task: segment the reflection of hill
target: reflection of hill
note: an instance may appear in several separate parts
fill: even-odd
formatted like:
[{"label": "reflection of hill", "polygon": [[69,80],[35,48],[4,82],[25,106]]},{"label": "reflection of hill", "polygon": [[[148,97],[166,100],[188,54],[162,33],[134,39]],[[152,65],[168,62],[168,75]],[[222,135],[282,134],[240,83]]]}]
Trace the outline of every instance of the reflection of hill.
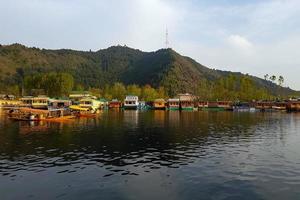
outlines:
[{"label": "reflection of hill", "polygon": [[[258,125],[268,119],[262,114],[219,112],[212,113],[204,112],[168,112],[162,111],[156,112],[121,111],[117,112],[105,112],[98,118],[93,119],[83,118],[70,124],[39,124],[36,132],[27,136],[18,134],[22,130],[31,129],[32,133],[33,126],[26,127],[13,122],[5,131],[0,126],[0,159],[7,159],[10,166],[22,168],[35,165],[39,166],[42,164],[45,168],[49,167],[74,164],[71,166],[90,164],[112,166],[108,169],[113,170],[118,167],[127,166],[131,166],[147,168],[153,168],[165,166],[172,167],[176,167],[191,162],[196,158],[206,156],[206,150],[209,146],[227,142],[232,138],[251,138],[253,134],[259,134],[251,131]],[[0,171],[9,171],[9,169],[0,164]],[[24,164],[21,166],[17,166],[20,159]]]}]

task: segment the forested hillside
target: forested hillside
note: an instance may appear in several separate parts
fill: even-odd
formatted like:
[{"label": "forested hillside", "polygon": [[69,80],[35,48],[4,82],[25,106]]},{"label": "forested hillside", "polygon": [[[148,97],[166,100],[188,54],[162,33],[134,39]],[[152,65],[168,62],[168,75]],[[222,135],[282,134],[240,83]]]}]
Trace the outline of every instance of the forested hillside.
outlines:
[{"label": "forested hillside", "polygon": [[[212,94],[213,91],[225,95],[235,97],[233,93],[242,92],[243,89],[247,94],[251,89],[253,98],[260,94],[266,94],[263,96],[271,96],[282,95],[280,96],[294,95],[296,92],[288,88],[283,88],[270,81],[243,74],[210,69],[198,63],[192,59],[181,55],[171,49],[162,49],[155,52],[144,52],[124,46],[114,46],[107,49],[92,52],[68,50],[64,49],[58,50],[50,50],[34,48],[29,48],[19,44],[4,46],[0,46],[0,92],[6,92],[21,93],[21,88],[30,89],[46,89],[35,81],[29,80],[31,78],[50,73],[60,73],[69,74],[72,78],[72,90],[85,89],[83,90],[97,88],[101,90],[118,82],[127,85],[135,84],[140,86],[149,85],[155,88],[164,88],[165,93],[169,96],[173,96],[180,92],[189,92],[201,95],[205,94],[215,99],[220,94]],[[228,94],[223,94],[226,90]]]}]

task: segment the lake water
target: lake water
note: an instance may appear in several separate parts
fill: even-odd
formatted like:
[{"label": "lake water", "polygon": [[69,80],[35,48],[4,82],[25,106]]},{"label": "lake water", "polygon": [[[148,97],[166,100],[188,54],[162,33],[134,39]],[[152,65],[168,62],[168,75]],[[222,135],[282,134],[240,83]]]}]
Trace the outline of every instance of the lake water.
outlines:
[{"label": "lake water", "polygon": [[45,123],[13,122],[0,113],[0,199],[154,199],[287,199],[300,199],[300,114],[274,113],[256,113],[152,111],[143,112],[131,111],[118,112],[114,111],[107,111],[102,113],[95,119],[82,118],[66,123]]}]

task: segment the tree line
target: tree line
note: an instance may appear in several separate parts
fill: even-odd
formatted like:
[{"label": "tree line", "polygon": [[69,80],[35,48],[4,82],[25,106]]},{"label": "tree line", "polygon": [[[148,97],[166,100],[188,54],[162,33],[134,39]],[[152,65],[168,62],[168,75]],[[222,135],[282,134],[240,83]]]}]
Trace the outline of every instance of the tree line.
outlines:
[{"label": "tree line", "polygon": [[[80,84],[75,83],[73,76],[68,73],[58,72],[60,73],[53,72],[48,73],[38,73],[31,75],[26,75],[20,85],[15,85],[4,87],[7,93],[14,94],[18,96],[22,95],[29,95],[44,94],[53,97],[67,97],[70,93],[70,92],[75,90],[80,92],[84,91],[88,91],[92,94],[100,98],[104,98],[108,100],[116,99],[123,100],[126,95],[134,95],[139,96],[141,100],[148,101],[152,101],[158,98],[163,98],[165,99],[173,96],[169,94],[164,87],[155,88],[150,85],[146,85],[142,86],[134,84],[129,85],[125,85],[121,82],[117,82],[111,85],[107,84],[100,88],[94,88],[92,87],[86,88]],[[249,75],[236,76],[234,75],[230,75],[214,81],[203,80],[198,82],[194,90],[195,91],[182,91],[183,93],[190,92],[197,96],[199,100],[209,100],[213,101],[218,100],[244,101],[248,101],[264,99],[268,100],[277,98],[264,88],[259,88]],[[273,76],[270,77],[266,75],[265,78],[274,82],[277,78]],[[278,79],[279,86],[283,84],[284,79],[281,75]],[[34,91],[38,91],[35,94]]]}]

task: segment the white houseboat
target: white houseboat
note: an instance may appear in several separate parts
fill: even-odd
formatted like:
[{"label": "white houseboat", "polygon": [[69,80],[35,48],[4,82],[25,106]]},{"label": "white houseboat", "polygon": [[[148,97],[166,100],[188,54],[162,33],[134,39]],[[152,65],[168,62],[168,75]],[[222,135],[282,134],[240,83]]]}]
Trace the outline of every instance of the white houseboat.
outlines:
[{"label": "white houseboat", "polygon": [[138,96],[134,96],[130,95],[128,97],[127,95],[124,101],[124,109],[137,109],[139,105]]}]

